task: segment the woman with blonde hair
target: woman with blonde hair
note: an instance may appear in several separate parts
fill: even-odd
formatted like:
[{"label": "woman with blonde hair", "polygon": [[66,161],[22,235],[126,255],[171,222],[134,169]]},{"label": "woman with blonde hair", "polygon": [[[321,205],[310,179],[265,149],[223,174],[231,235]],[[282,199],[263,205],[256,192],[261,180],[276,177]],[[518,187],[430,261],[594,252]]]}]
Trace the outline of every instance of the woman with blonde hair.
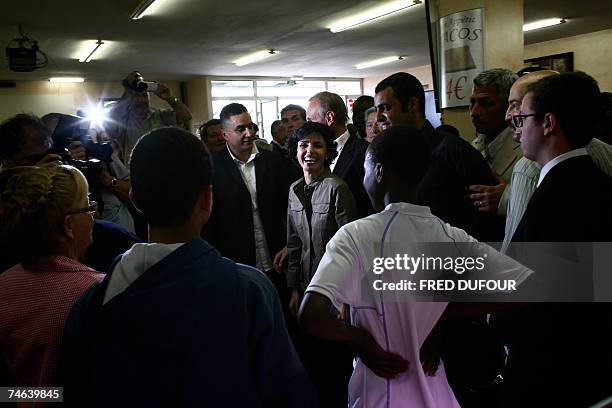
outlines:
[{"label": "woman with blonde hair", "polygon": [[46,168],[30,167],[16,167],[0,172],[0,241],[11,243],[10,248],[20,263],[0,274],[0,366],[5,364],[11,382],[18,386],[57,386],[57,366],[65,321],[72,305],[89,286],[102,280],[103,275],[79,262],[92,240],[93,215],[96,210],[96,202],[88,202],[88,187],[86,179],[80,171],[70,165]]}]

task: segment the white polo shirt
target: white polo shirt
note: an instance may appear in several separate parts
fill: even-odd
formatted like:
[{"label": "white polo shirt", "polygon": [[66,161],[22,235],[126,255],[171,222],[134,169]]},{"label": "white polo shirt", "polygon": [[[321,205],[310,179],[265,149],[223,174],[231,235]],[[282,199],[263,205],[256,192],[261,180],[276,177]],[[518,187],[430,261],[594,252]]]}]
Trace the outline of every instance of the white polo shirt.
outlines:
[{"label": "white polo shirt", "polygon": [[419,357],[420,348],[447,306],[447,302],[412,301],[405,292],[375,290],[372,284],[373,265],[375,257],[394,257],[396,251],[384,250],[392,247],[404,253],[422,254],[422,243],[442,243],[465,242],[469,252],[487,256],[487,264],[499,279],[514,279],[519,285],[532,271],[490,247],[477,241],[462,230],[444,223],[430,212],[429,208],[405,203],[392,203],[381,212],[343,226],[327,245],[326,251],[306,292],[316,292],[329,298],[338,310],[344,303],[351,305],[351,324],[368,330],[380,346],[391,352],[398,353],[411,363],[409,369],[398,378],[389,380],[377,376],[357,358],[349,386],[349,406],[369,408],[376,407],[409,407],[451,408],[460,407],[447,381],[442,363],[435,376],[426,376],[422,369]]}]

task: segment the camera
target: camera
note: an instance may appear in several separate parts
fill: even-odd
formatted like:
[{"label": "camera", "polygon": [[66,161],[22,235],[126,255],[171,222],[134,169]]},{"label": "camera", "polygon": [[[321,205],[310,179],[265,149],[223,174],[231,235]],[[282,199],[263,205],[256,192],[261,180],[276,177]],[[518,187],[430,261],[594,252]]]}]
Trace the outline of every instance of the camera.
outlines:
[{"label": "camera", "polygon": [[158,83],[156,82],[145,81],[139,72],[136,77],[131,83],[128,83],[127,79],[123,79],[122,84],[123,86],[132,90],[136,92],[156,92],[158,88]]},{"label": "camera", "polygon": [[89,132],[91,125],[91,121],[83,117],[65,114],[57,114],[58,122],[52,135],[54,145],[60,152],[65,149],[74,141],[80,141],[85,149],[88,157],[93,158],[109,164],[112,160],[113,149],[110,142],[95,143],[89,136]]},{"label": "camera", "polygon": [[44,154],[58,154],[62,163],[72,166],[81,171],[87,180],[90,188],[94,188],[100,185],[99,181],[103,169],[103,165],[101,161],[97,159],[79,160],[72,158],[67,148],[54,145],[51,149]]},{"label": "camera", "polygon": [[[90,186],[94,188],[99,187],[100,181],[100,176],[103,170],[103,163],[110,163],[112,160],[113,149],[110,142],[96,143],[88,136],[90,126],[90,122],[82,117],[64,114],[57,114],[58,122],[52,135],[54,146],[48,153],[58,154],[61,158],[62,162],[75,167],[81,171],[85,176]],[[72,158],[66,148],[74,141],[80,141],[85,149],[88,159],[86,160],[77,160]]]}]

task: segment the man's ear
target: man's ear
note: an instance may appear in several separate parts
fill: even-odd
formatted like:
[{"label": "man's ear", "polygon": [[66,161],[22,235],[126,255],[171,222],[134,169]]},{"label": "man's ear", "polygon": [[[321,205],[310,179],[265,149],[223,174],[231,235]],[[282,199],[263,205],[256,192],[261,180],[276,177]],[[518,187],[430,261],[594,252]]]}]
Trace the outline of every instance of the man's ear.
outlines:
[{"label": "man's ear", "polygon": [[142,214],[142,211],[140,210],[138,205],[133,194],[133,191],[131,187],[129,191],[129,196],[130,200],[132,203],[134,207],[138,212]]},{"label": "man's ear", "polygon": [[63,220],[61,224],[61,235],[73,240],[75,239],[75,234],[74,236],[72,217],[70,215],[66,215]]},{"label": "man's ear", "polygon": [[417,97],[412,97],[409,99],[408,106],[408,110],[413,113],[417,113],[420,112],[420,103]]},{"label": "man's ear", "polygon": [[325,118],[327,125],[331,127],[334,124],[335,120],[335,113],[331,111],[327,111],[325,114]]},{"label": "man's ear", "polygon": [[384,171],[383,167],[381,163],[377,163],[375,169],[376,180],[379,184],[383,182],[384,178]]},{"label": "man's ear", "polygon": [[559,129],[559,123],[556,117],[553,113],[546,113],[543,118],[542,123],[542,124],[544,131],[544,135],[548,135],[550,134],[555,130]]}]

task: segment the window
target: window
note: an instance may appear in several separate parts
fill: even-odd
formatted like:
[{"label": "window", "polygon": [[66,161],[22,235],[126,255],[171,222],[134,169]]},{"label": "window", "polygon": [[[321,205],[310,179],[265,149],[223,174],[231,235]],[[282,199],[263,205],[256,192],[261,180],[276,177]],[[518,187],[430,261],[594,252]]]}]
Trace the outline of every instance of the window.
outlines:
[{"label": "window", "polygon": [[280,118],[280,110],[288,104],[296,104],[306,108],[309,99],[316,93],[327,90],[339,94],[345,101],[350,112],[352,100],[357,96],[362,94],[362,79],[330,80],[323,79],[301,80],[291,80],[280,78],[271,78],[262,80],[245,80],[219,79],[211,80],[212,116],[218,118],[222,108],[229,103],[241,103],[247,108],[253,120],[260,128],[259,137],[271,141],[270,128],[273,121]]}]

